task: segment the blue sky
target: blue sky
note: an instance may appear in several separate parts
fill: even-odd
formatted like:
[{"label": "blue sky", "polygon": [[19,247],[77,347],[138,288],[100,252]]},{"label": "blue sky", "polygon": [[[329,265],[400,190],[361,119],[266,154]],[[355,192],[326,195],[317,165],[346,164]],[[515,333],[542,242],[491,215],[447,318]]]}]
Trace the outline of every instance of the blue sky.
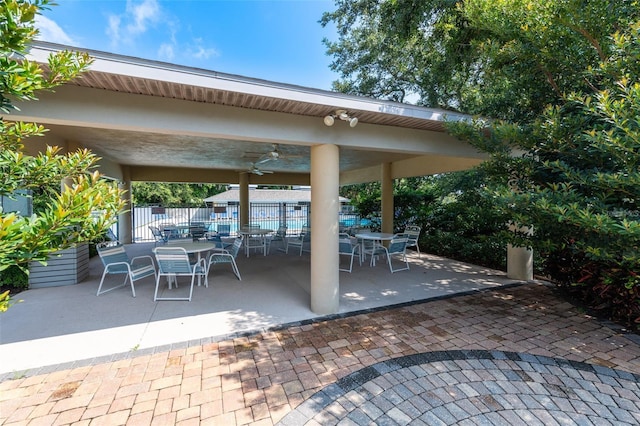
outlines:
[{"label": "blue sky", "polygon": [[328,0],[58,0],[58,5],[44,12],[37,22],[43,40],[75,46],[207,69],[215,71],[328,90],[337,75],[328,68],[331,60],[326,54],[322,39],[336,40],[337,36],[333,27],[322,28],[318,22],[324,12],[333,10],[333,1]]}]

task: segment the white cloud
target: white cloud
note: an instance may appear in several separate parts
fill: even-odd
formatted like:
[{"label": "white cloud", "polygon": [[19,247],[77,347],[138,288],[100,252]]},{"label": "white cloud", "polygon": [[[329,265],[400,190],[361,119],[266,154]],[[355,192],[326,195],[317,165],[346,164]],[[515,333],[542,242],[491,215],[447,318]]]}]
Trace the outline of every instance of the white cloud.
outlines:
[{"label": "white cloud", "polygon": [[128,24],[127,28],[129,33],[134,34],[144,33],[147,29],[147,25],[158,21],[160,13],[160,8],[156,0],[144,0],[140,3],[136,3],[133,1],[127,0],[126,12],[130,17],[132,22]]},{"label": "white cloud", "polygon": [[174,48],[172,44],[168,43],[163,43],[160,47],[158,51],[158,55],[162,60],[169,61],[173,60],[175,56]]},{"label": "white cloud", "polygon": [[127,0],[125,11],[123,14],[112,14],[108,16],[108,26],[105,33],[110,37],[111,43],[114,47],[121,42],[132,43],[135,37],[148,31],[149,27],[159,22],[162,12],[157,0],[143,0],[141,1]]},{"label": "white cloud", "polygon": [[38,40],[74,46],[77,44],[57,23],[52,20],[41,15],[36,15],[35,20],[35,24],[39,31],[37,38]]},{"label": "white cloud", "polygon": [[121,17],[116,15],[108,15],[108,26],[105,33],[109,36],[112,45],[117,45],[121,39],[120,29]]},{"label": "white cloud", "polygon": [[193,57],[197,59],[208,59],[211,57],[215,57],[220,56],[219,52],[214,48],[206,48],[202,46],[198,46],[197,45],[196,50],[193,54]]}]

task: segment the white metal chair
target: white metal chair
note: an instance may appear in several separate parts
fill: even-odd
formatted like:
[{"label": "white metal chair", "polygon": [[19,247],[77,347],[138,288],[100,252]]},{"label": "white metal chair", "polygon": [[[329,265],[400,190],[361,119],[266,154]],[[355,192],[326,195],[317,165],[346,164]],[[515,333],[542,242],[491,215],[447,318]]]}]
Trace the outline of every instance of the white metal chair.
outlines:
[{"label": "white metal chair", "polygon": [[265,256],[268,251],[268,247],[267,236],[263,235],[257,236],[253,236],[249,235],[244,241],[245,252],[247,257],[249,258],[251,249],[258,249],[262,251]]},{"label": "white metal chair", "polygon": [[[155,265],[151,256],[138,256],[130,259],[123,245],[119,244],[114,245],[107,243],[96,246],[100,258],[104,266],[104,269],[96,296],[98,296],[126,285],[129,280],[133,297],[136,297],[134,283],[136,281],[152,275],[157,276]],[[124,274],[125,278],[124,282],[117,286],[102,290],[102,287],[107,274]]]},{"label": "white metal chair", "polygon": [[204,223],[202,222],[192,222],[189,226],[189,235],[191,235],[192,240],[195,241],[199,240],[204,239],[205,235],[207,231]]},{"label": "white metal chair", "polygon": [[283,246],[283,250],[286,249],[286,239],[287,227],[285,226],[280,226],[275,233],[275,234],[270,237],[267,241],[268,246],[267,251],[269,254],[271,247],[272,243],[277,242],[281,242]]},{"label": "white metal chair", "polygon": [[374,266],[376,257],[384,253],[384,251],[380,250],[381,244],[377,241],[366,239],[357,239],[359,247],[360,261],[366,260],[367,255],[371,256],[370,263],[371,266]]},{"label": "white metal chair", "polygon": [[214,249],[209,257],[207,268],[207,276],[210,271],[212,266],[216,264],[222,264],[226,263],[231,264],[233,273],[237,276],[238,280],[242,280],[235,260],[242,246],[243,242],[243,236],[238,236],[235,240],[232,246],[229,250],[219,249]]},{"label": "white metal chair", "polygon": [[158,227],[154,226],[149,226],[149,228],[154,238],[155,242],[154,247],[158,243],[166,243],[167,239],[163,234]]},{"label": "white metal chair", "polygon": [[346,237],[342,236],[339,237],[339,256],[349,256],[349,268],[339,268],[339,270],[351,273],[352,271],[354,255],[358,257],[361,266],[361,259],[359,253],[357,253],[359,249],[359,245],[353,245],[351,238],[347,234]]},{"label": "white metal chair", "polygon": [[[409,264],[406,255],[407,238],[394,238],[389,242],[389,246],[385,247],[381,245],[379,246],[379,250],[383,251],[386,256],[389,268],[391,273],[397,272],[398,271],[409,270]],[[395,269],[393,268],[392,259],[393,255],[399,256],[401,261],[404,262],[404,267]]]},{"label": "white metal chair", "polygon": [[305,243],[306,234],[305,232],[301,232],[298,236],[290,238],[285,239],[286,244],[285,248],[285,252],[288,253],[289,247],[291,246],[299,248],[299,255],[302,255],[304,243]]},{"label": "white metal chair", "polygon": [[421,257],[420,247],[419,249],[418,241],[421,230],[420,226],[411,225],[406,227],[403,234],[407,237],[407,248],[415,247],[418,253],[419,257]]},{"label": "white metal chair", "polygon": [[[165,300],[184,300],[191,301],[196,276],[204,277],[204,286],[208,287],[207,273],[206,263],[204,258],[200,259],[197,263],[191,264],[189,257],[185,249],[181,247],[175,247],[167,246],[165,247],[156,247],[155,252],[156,260],[158,264],[158,271],[154,296],[154,301]],[[172,283],[175,283],[177,288],[177,276],[191,276],[191,281],[189,295],[188,297],[158,297],[161,276],[167,277],[170,290]]]}]

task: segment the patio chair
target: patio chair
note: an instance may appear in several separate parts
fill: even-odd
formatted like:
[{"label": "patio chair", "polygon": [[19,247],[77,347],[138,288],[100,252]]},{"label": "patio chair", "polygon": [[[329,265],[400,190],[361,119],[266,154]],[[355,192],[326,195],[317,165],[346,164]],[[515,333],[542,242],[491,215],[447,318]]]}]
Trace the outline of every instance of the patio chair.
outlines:
[{"label": "patio chair", "polygon": [[[406,255],[407,238],[394,238],[389,242],[389,246],[385,247],[381,245],[379,246],[379,250],[382,250],[386,256],[389,268],[391,273],[397,272],[398,271],[409,270],[409,264]],[[404,262],[405,267],[393,269],[392,258],[394,255],[399,256],[401,261]]]},{"label": "patio chair", "polygon": [[[204,258],[200,259],[197,263],[191,264],[189,257],[185,249],[181,247],[173,247],[168,246],[164,247],[156,247],[155,252],[156,260],[158,264],[158,271],[154,296],[154,301],[173,300],[178,300],[191,301],[196,276],[204,277],[204,285],[208,288],[208,283],[206,271],[206,263]],[[182,276],[191,276],[191,281],[189,295],[188,297],[158,297],[161,276],[167,277],[168,281],[169,289],[171,289],[172,283],[175,283],[177,289],[177,277]]]},{"label": "patio chair", "polygon": [[267,251],[269,254],[272,243],[276,242],[280,242],[283,246],[283,251],[286,247],[286,239],[287,227],[285,226],[280,226],[275,233],[275,234],[270,237],[267,241],[268,246]]},{"label": "patio chair", "polygon": [[205,224],[202,222],[192,222],[189,227],[189,233],[191,236],[193,241],[196,241],[204,238],[206,231]]},{"label": "patio chair", "polygon": [[359,247],[359,253],[361,262],[367,259],[367,255],[371,256],[370,264],[371,266],[375,265],[375,257],[385,253],[382,249],[381,251],[379,242],[373,240],[367,239],[357,239],[357,243]]},{"label": "patio chair", "polygon": [[358,252],[359,248],[358,244],[354,245],[350,237],[345,234],[347,237],[339,236],[339,256],[349,256],[350,260],[349,269],[343,268],[339,268],[340,271],[348,272],[351,273],[352,271],[354,255],[358,257],[361,266],[361,258]]},{"label": "patio chair", "polygon": [[159,243],[166,243],[167,239],[165,237],[158,227],[154,226],[149,226],[149,228],[155,240],[154,245],[155,246]]},{"label": "patio chair", "polygon": [[[152,275],[157,276],[155,265],[151,256],[138,256],[130,259],[123,245],[105,243],[97,246],[97,250],[104,267],[104,269],[96,295],[98,296],[124,286],[130,282],[133,297],[136,297],[134,285],[134,282]],[[108,274],[124,274],[125,278],[124,282],[117,286],[102,290],[102,288],[105,278]]]},{"label": "patio chair", "polygon": [[216,232],[208,232],[206,233],[205,234],[205,239],[209,242],[215,244],[215,248],[218,249],[228,249],[233,243],[226,241],[222,240],[221,236]]},{"label": "patio chair", "polygon": [[268,251],[268,239],[266,235],[248,235],[244,242],[245,252],[247,257],[251,256],[250,255],[250,250],[253,249],[255,250],[258,249],[262,251],[265,256]]},{"label": "patio chair", "polygon": [[286,243],[285,248],[285,252],[288,254],[289,247],[293,246],[294,247],[298,247],[299,249],[299,255],[301,256],[303,251],[303,247],[306,239],[306,233],[304,232],[300,232],[298,236],[290,238],[286,238],[285,241]]},{"label": "patio chair", "polygon": [[219,249],[215,249],[211,254],[208,261],[207,268],[207,276],[210,271],[212,266],[216,264],[222,264],[226,263],[231,264],[232,269],[234,274],[237,276],[238,280],[242,280],[235,260],[242,246],[243,242],[243,236],[238,236],[235,240],[232,246],[229,250]]},{"label": "patio chair", "polygon": [[419,249],[418,241],[421,230],[420,226],[411,225],[406,227],[403,234],[407,237],[407,248],[415,247],[418,253],[419,257],[421,257],[420,247]]}]

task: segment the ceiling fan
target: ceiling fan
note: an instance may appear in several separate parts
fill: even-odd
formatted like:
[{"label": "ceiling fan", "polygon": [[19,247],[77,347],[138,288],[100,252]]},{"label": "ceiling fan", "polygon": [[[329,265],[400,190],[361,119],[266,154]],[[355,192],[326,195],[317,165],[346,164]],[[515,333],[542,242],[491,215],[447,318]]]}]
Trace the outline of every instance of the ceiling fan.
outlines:
[{"label": "ceiling fan", "polygon": [[272,150],[268,152],[261,155],[258,159],[255,164],[263,164],[270,161],[275,161],[283,159],[294,158],[301,157],[298,155],[290,155],[282,153],[279,149],[278,144],[272,144]]},{"label": "ceiling fan", "polygon": [[254,163],[251,163],[249,169],[245,171],[245,173],[249,173],[261,176],[265,174],[270,174],[275,173],[272,171],[259,169]]}]

